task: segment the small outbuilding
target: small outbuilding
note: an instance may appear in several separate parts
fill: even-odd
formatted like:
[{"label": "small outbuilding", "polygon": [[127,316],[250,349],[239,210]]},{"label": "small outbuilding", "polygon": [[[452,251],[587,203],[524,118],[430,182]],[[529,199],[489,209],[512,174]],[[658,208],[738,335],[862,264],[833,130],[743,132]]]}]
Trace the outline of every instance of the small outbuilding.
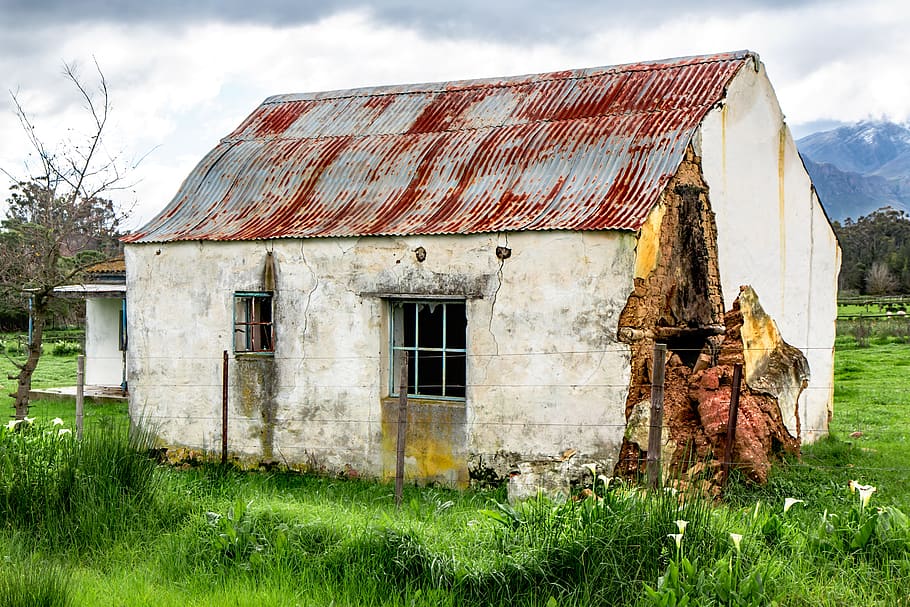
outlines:
[{"label": "small outbuilding", "polygon": [[127,367],[126,352],[126,274],[124,258],[116,258],[96,264],[85,270],[83,282],[77,284],[61,286],[54,289],[54,295],[61,298],[85,300],[85,384],[98,390],[111,389],[126,395],[126,371]]},{"label": "small outbuilding", "polygon": [[163,445],[217,451],[222,440],[223,351],[227,354],[228,448],[241,459],[383,477],[394,474],[400,355],[408,356],[408,398],[407,477],[463,485],[470,478],[501,478],[530,462],[557,462],[567,468],[594,461],[607,470],[641,460],[641,403],[648,399],[652,348],[656,340],[668,344],[668,462],[692,453],[719,458],[716,423],[731,360],[741,360],[763,429],[767,454],[826,434],[831,405],[839,248],[758,56],[746,51],[532,75],[276,96],[267,99],[197,165],[166,209],[126,239],[131,414],[151,424]]}]

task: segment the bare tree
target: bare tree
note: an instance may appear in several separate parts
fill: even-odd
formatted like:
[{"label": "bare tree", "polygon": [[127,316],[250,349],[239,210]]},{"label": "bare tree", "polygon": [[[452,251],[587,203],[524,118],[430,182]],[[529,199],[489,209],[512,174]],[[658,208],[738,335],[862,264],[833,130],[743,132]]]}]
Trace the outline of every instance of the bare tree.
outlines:
[{"label": "bare tree", "polygon": [[885,263],[877,260],[866,273],[866,293],[874,295],[881,295],[894,293],[897,289],[899,284],[898,281]]},{"label": "bare tree", "polygon": [[9,377],[16,380],[15,417],[20,420],[28,414],[32,376],[40,358],[43,334],[55,288],[78,279],[87,267],[112,255],[117,249],[116,238],[121,216],[111,201],[104,198],[113,191],[129,187],[124,182],[124,165],[118,157],[107,152],[103,141],[111,108],[108,87],[103,72],[95,62],[96,82],[90,85],[79,76],[74,66],[64,64],[64,76],[73,87],[87,114],[89,129],[75,141],[62,142],[52,149],[42,140],[16,93],[10,92],[17,116],[31,146],[35,160],[26,166],[27,176],[19,179],[8,171],[2,170],[14,183],[6,216],[0,225],[0,290],[31,303],[32,335],[24,362],[15,362],[19,374]]}]

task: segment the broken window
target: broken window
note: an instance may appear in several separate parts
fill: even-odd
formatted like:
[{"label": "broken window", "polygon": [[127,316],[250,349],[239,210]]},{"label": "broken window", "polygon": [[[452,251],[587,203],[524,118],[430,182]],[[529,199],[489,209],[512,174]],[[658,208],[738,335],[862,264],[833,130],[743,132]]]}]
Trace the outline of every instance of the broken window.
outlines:
[{"label": "broken window", "polygon": [[274,341],[272,315],[272,294],[259,292],[239,292],[234,294],[234,352],[274,352]]},{"label": "broken window", "polygon": [[400,380],[400,352],[406,352],[408,360],[408,396],[450,399],[463,399],[465,395],[466,371],[466,314],[464,301],[392,301],[391,306],[390,395],[398,396]]}]

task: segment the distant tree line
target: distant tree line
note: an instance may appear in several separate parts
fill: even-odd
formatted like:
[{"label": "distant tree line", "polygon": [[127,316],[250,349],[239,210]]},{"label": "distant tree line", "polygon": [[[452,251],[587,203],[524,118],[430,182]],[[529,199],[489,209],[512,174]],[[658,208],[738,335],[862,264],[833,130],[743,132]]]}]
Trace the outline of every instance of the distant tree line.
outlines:
[{"label": "distant tree line", "polygon": [[880,209],[855,221],[849,218],[842,223],[835,221],[833,225],[842,251],[842,263],[839,278],[839,289],[842,294],[879,295],[910,293],[910,217],[905,212],[888,207]]}]

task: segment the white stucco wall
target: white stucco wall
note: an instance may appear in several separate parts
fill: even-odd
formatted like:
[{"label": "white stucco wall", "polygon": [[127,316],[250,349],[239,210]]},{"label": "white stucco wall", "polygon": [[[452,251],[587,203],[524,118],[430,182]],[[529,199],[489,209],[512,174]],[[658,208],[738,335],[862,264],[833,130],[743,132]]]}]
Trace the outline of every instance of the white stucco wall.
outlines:
[{"label": "white stucco wall", "polygon": [[[619,315],[632,288],[635,236],[619,232],[532,232],[494,235],[288,240],[261,242],[194,242],[126,246],[131,408],[133,416],[153,425],[166,443],[220,449],[222,351],[230,351],[230,450],[248,456],[262,453],[263,415],[243,403],[243,391],[274,390],[274,459],[339,469],[346,465],[375,476],[390,473],[383,453],[382,402],[388,393],[387,295],[430,294],[466,297],[468,363],[466,400],[445,406],[464,408],[468,453],[516,452],[524,459],[557,456],[567,449],[577,449],[579,464],[596,459],[612,467],[623,435],[625,402],[629,380],[629,348],[615,340]],[[270,388],[237,384],[244,362],[232,354],[232,298],[235,291],[260,290],[265,256],[273,250],[278,274],[275,302],[276,345]],[[511,257],[500,262],[495,253],[497,245],[511,247]],[[419,264],[413,251],[422,245],[427,259]]]},{"label": "white stucco wall", "polygon": [[[762,65],[759,71],[746,66],[730,84],[725,105],[709,112],[696,138],[696,152],[702,157],[703,169],[717,223],[719,266],[726,308],[738,295],[739,285],[752,284],[764,309],[774,318],[785,341],[802,350],[810,364],[811,382],[800,398],[801,432],[803,440],[810,442],[827,432],[827,422],[833,399],[833,351],[835,332],[837,276],[841,259],[835,236],[813,189]],[[795,419],[784,414],[791,432],[795,434]]]},{"label": "white stucco wall", "polygon": [[122,298],[106,298],[97,297],[86,299],[86,315],[85,346],[86,357],[85,380],[87,385],[120,386],[123,379],[123,354],[119,347],[120,314],[122,303]]}]

